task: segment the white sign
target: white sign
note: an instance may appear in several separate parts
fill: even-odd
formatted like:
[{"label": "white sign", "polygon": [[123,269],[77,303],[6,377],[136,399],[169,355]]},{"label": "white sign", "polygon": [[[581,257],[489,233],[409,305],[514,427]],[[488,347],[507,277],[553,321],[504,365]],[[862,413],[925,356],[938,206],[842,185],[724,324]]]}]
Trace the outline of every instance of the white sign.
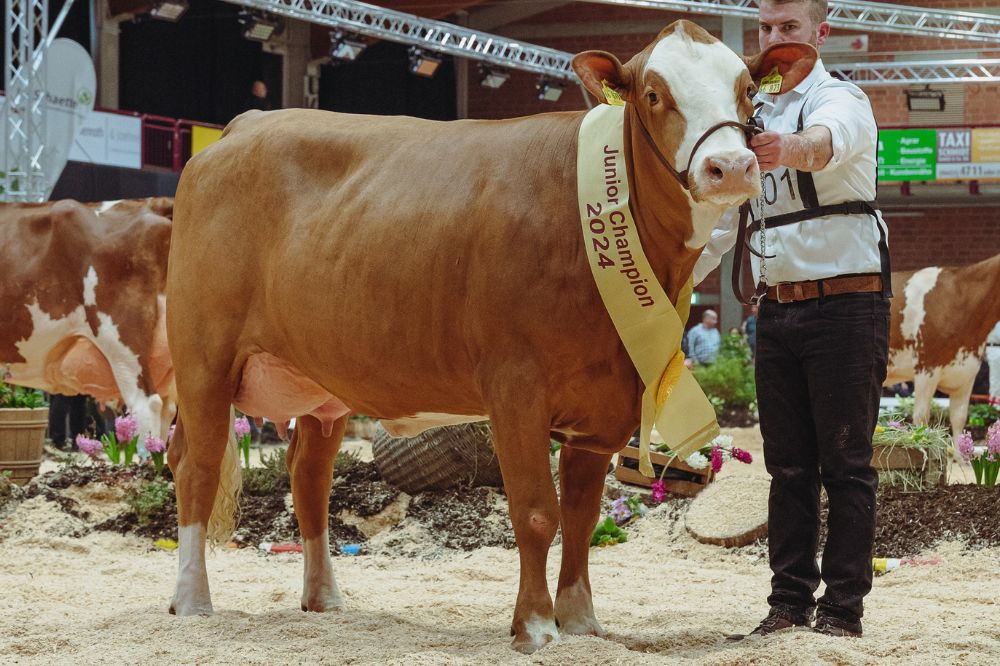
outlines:
[{"label": "white sign", "polygon": [[[43,112],[45,116],[45,130],[43,154],[46,187],[44,198],[48,198],[66,163],[70,149],[77,131],[93,108],[96,91],[96,76],[92,61],[86,50],[80,44],[68,39],[60,38],[54,40],[47,50],[42,63],[41,72],[45,93]],[[2,115],[4,127],[0,135],[0,171],[6,171],[6,162],[7,113]]]},{"label": "white sign", "polygon": [[140,118],[118,114],[92,111],[83,124],[69,153],[69,160],[112,166],[140,169],[142,164],[142,123]]},{"label": "white sign", "polygon": [[869,37],[866,33],[865,35],[836,35],[828,37],[821,48],[822,55],[841,55],[851,53],[860,53],[867,52],[869,47]]}]

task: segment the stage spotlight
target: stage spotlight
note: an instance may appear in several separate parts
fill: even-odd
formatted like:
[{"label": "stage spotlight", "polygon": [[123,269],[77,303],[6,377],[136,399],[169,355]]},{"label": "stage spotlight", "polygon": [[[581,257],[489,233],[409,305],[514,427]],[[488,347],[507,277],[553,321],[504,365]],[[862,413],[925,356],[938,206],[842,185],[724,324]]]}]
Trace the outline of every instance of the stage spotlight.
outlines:
[{"label": "stage spotlight", "polygon": [[922,90],[910,90],[906,91],[908,109],[911,111],[945,111],[945,95],[944,91],[938,90],[932,90],[928,85]]},{"label": "stage spotlight", "polygon": [[563,91],[562,86],[553,82],[542,78],[536,86],[539,100],[554,102],[558,101]]},{"label": "stage spotlight", "polygon": [[187,10],[189,5],[188,0],[155,0],[149,12],[151,17],[166,21],[174,22],[178,21]]},{"label": "stage spotlight", "polygon": [[244,38],[254,41],[263,42],[267,42],[279,29],[280,23],[277,18],[266,15],[261,15],[248,11],[242,11],[238,17],[238,23],[242,26]]},{"label": "stage spotlight", "polygon": [[480,82],[482,86],[496,89],[503,85],[509,77],[509,71],[499,67],[488,65],[480,65]]},{"label": "stage spotlight", "polygon": [[355,61],[367,46],[360,36],[354,35],[345,35],[342,31],[330,32],[331,45],[330,52],[330,59],[344,61]]},{"label": "stage spotlight", "polygon": [[410,47],[409,54],[410,71],[415,74],[423,77],[432,78],[443,61],[442,57],[438,55],[433,55],[425,52],[421,49],[417,47]]}]

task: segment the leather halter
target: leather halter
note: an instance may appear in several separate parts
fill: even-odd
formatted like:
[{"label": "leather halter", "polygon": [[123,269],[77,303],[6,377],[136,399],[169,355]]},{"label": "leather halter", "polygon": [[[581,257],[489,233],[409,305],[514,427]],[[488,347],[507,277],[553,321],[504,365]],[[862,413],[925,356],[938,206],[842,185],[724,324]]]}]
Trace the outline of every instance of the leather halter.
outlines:
[{"label": "leather halter", "polygon": [[689,191],[691,186],[689,182],[690,168],[695,155],[704,142],[717,131],[725,127],[733,127],[743,131],[748,142],[753,136],[762,132],[763,128],[759,123],[758,119],[754,117],[749,118],[746,124],[731,120],[718,123],[704,132],[695,144],[691,152],[686,168],[680,172],[667,160],[658,147],[645,125],[637,110],[635,116],[642,133],[654,154],[662,164],[681,186],[685,190]]}]

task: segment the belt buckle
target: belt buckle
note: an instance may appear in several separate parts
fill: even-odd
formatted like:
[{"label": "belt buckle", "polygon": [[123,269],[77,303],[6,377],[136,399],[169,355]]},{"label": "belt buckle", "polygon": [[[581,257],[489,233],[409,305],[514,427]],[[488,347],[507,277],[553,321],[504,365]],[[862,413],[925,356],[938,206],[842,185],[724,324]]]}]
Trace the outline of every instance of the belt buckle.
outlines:
[{"label": "belt buckle", "polygon": [[794,302],[795,296],[794,284],[789,282],[781,282],[776,285],[776,293],[778,304],[785,304]]}]

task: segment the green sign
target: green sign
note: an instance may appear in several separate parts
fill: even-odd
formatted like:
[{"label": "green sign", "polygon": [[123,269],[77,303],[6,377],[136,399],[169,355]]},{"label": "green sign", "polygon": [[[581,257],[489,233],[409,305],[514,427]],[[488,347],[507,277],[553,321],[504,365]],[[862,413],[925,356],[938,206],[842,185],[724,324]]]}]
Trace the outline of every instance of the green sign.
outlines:
[{"label": "green sign", "polygon": [[933,129],[905,129],[901,130],[884,130],[879,132],[877,159],[878,163],[878,180],[883,181],[931,181],[936,179],[937,153],[937,131]]}]

